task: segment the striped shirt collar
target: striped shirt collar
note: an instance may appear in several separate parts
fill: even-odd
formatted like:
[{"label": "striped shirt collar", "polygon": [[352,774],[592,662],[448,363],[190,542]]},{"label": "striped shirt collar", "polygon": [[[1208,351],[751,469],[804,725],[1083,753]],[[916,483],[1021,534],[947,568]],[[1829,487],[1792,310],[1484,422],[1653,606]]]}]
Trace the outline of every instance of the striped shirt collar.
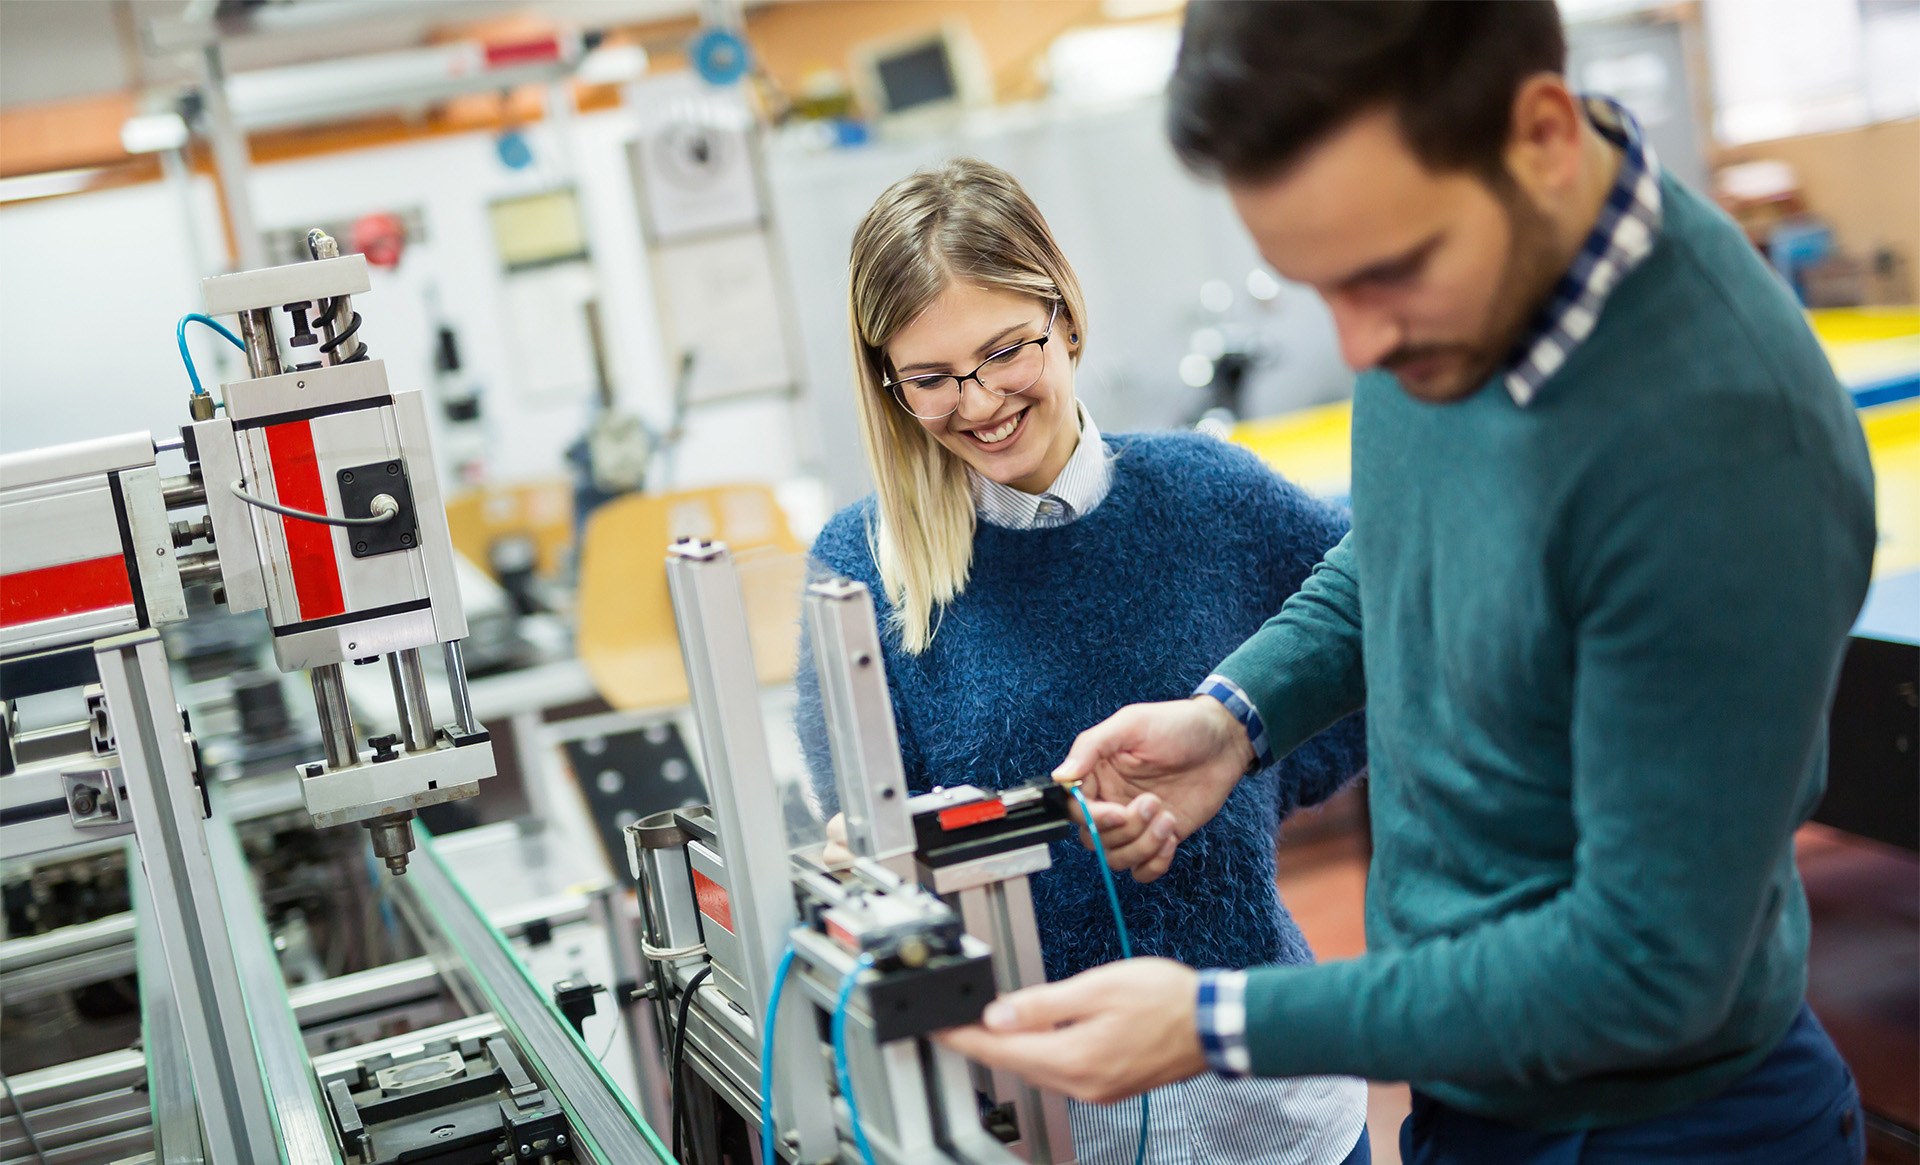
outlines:
[{"label": "striped shirt collar", "polygon": [[1505,384],[1516,404],[1529,405],[1543,383],[1562,367],[1575,348],[1592,333],[1608,295],[1652,250],[1660,234],[1663,213],[1658,159],[1631,114],[1616,101],[1591,95],[1583,100],[1588,116],[1597,131],[1621,152],[1619,171],[1597,219],[1571,266],[1557,283],[1526,340],[1516,349],[1520,354],[1505,372]]},{"label": "striped shirt collar", "polygon": [[1076,449],[1054,483],[1043,493],[1031,494],[991,480],[969,469],[969,477],[978,518],[997,527],[1015,530],[1047,529],[1067,525],[1090,512],[1106,498],[1111,485],[1111,470],[1107,446],[1085,405],[1075,402],[1080,424],[1080,437]]}]

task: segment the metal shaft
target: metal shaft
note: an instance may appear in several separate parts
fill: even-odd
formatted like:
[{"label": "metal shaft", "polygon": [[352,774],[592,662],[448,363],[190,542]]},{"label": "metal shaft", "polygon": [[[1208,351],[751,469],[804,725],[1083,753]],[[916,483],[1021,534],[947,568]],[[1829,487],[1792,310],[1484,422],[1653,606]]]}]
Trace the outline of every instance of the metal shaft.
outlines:
[{"label": "metal shaft", "polygon": [[387,660],[406,751],[415,752],[431,749],[435,744],[435,732],[422,664],[418,649],[410,648],[387,655]]},{"label": "metal shaft", "polygon": [[463,735],[477,733],[481,728],[474,714],[464,661],[463,640],[451,640],[442,644],[443,657],[456,727]]},{"label": "metal shaft", "polygon": [[311,669],[310,676],[328,769],[338,769],[358,763],[359,755],[356,731],[347,701],[341,664],[329,664]]},{"label": "metal shaft", "polygon": [[254,379],[281,374],[283,370],[271,310],[262,308],[238,312],[250,375]]}]

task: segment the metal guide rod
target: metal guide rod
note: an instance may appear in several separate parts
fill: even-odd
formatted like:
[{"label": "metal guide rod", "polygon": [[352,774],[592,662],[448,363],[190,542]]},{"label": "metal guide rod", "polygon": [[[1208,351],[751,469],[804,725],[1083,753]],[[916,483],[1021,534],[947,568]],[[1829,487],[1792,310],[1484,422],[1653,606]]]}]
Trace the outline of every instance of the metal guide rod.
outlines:
[{"label": "metal guide rod", "polygon": [[417,752],[435,747],[435,732],[422,663],[417,647],[388,654],[387,659],[403,740],[408,752]]},{"label": "metal guide rod", "polygon": [[360,760],[355,726],[347,699],[341,664],[327,664],[310,669],[309,673],[328,769],[337,769],[352,766]]},{"label": "metal guide rod", "polygon": [[283,371],[270,308],[245,310],[238,314],[250,375],[254,379],[278,375]]},{"label": "metal guide rod", "polygon": [[480,731],[480,725],[474,715],[467,675],[464,663],[463,640],[454,639],[441,643],[448,687],[453,707],[455,726],[462,735],[469,735]]},{"label": "metal guide rod", "polygon": [[[1020,876],[964,890],[957,896],[967,932],[992,946],[998,990],[1006,993],[1046,981],[1028,877]],[[1020,1154],[1029,1161],[1051,1165],[1069,1165],[1077,1159],[1069,1123],[1067,1100],[1062,1094],[1037,1089],[1010,1072],[991,1069],[992,1095],[1013,1104],[1021,1135]]]},{"label": "metal guide rod", "polygon": [[94,653],[114,730],[142,863],[152,892],[155,921],[177,1001],[210,1159],[219,1164],[278,1160],[273,1123],[245,1015],[232,1004],[242,996],[233,950],[203,831],[200,799],[159,634],[145,630],[96,642]]},{"label": "metal guide rod", "polygon": [[846,819],[849,846],[856,855],[873,858],[910,880],[915,842],[897,734],[871,596],[865,584],[838,577],[809,586],[804,602],[829,735],[841,809]]},{"label": "metal guide rod", "polygon": [[[667,562],[670,589],[716,826],[724,851],[735,931],[743,948],[748,1005],[756,1032],[763,1023],[774,970],[797,918],[779,792],[772,774],[743,598],[731,552],[722,544],[688,540],[670,547]],[[777,1048],[775,1116],[781,1130],[797,1131],[801,1161],[832,1158],[837,1144],[825,1082],[817,1059],[818,1033],[805,1008],[785,1008],[774,1040]]]}]

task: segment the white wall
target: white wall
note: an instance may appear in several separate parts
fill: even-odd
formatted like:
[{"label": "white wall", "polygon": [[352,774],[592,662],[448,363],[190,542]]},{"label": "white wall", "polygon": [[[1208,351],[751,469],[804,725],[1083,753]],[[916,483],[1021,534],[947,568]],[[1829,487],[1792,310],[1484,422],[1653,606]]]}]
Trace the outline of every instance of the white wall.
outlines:
[{"label": "white wall", "polygon": [[[181,198],[173,186],[156,183],[0,207],[0,451],[16,451],[146,428],[165,435],[188,419],[185,399],[190,387],[175,346],[175,324],[182,315],[202,308],[196,263],[190,253]],[[189,336],[205,384],[244,374],[238,351],[195,324]],[[218,221],[207,183],[198,182],[192,194],[204,239],[218,240]]]}]

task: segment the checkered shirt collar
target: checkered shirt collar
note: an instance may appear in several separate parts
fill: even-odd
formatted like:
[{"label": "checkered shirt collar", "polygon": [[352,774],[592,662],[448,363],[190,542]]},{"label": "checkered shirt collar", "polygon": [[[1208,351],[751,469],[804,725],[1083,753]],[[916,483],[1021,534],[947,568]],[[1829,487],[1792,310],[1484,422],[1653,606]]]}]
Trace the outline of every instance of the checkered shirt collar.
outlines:
[{"label": "checkered shirt collar", "polygon": [[1652,252],[1661,230],[1663,212],[1658,159],[1634,118],[1623,106],[1605,97],[1584,97],[1585,111],[1597,131],[1622,152],[1618,174],[1594,225],[1569,269],[1559,280],[1503,380],[1515,402],[1523,407],[1531,402],[1543,383],[1562,367],[1575,348],[1592,333],[1609,293]]},{"label": "checkered shirt collar", "polygon": [[1039,494],[1030,494],[987,478],[968,468],[977,517],[991,525],[1014,530],[1046,529],[1066,525],[1091,512],[1106,497],[1111,485],[1111,468],[1106,444],[1085,405],[1075,402],[1080,425],[1080,439],[1066,466],[1049,489]]}]

